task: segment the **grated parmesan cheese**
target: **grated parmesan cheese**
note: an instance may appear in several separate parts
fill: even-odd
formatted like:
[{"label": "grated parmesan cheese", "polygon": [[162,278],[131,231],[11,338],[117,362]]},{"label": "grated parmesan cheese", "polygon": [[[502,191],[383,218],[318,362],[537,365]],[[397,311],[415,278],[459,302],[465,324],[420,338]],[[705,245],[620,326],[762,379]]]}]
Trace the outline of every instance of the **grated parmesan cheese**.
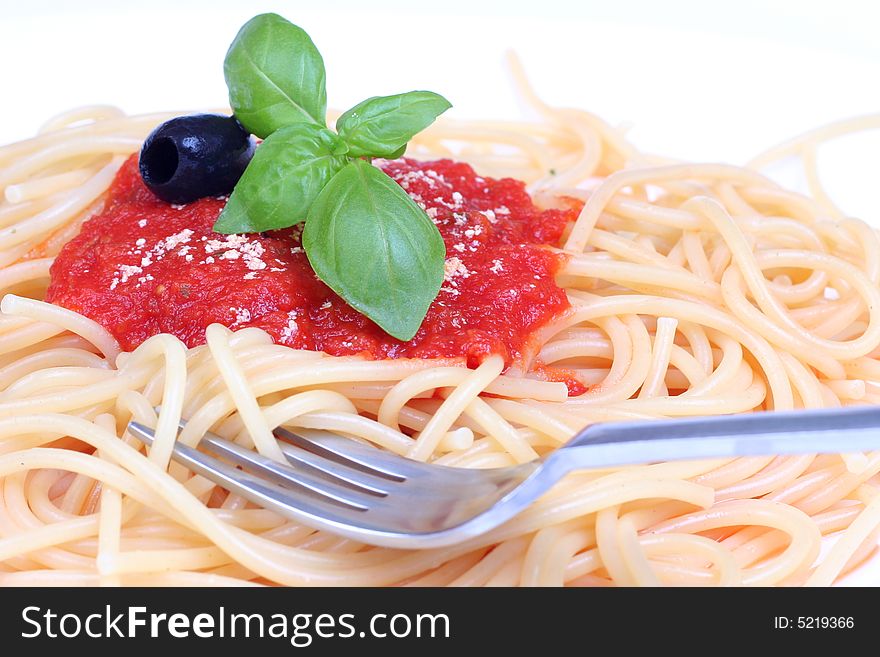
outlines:
[{"label": "grated parmesan cheese", "polygon": [[230,307],[230,309],[235,315],[235,324],[240,324],[248,322],[251,320],[251,313],[247,308],[243,307]]},{"label": "grated parmesan cheese", "polygon": [[281,335],[282,341],[287,341],[293,338],[298,331],[298,326],[296,321],[298,314],[296,310],[288,311],[288,320],[286,325],[282,328]]},{"label": "grated parmesan cheese", "polygon": [[453,284],[456,277],[469,278],[472,274],[458,257],[453,257],[446,260],[444,266],[444,280]]}]

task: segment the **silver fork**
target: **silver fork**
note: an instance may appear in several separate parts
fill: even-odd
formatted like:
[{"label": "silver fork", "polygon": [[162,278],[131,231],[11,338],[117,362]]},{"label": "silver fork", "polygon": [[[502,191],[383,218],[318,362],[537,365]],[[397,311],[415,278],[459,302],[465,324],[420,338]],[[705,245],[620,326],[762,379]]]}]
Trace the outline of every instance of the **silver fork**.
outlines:
[{"label": "silver fork", "polygon": [[[837,453],[880,449],[880,407],[855,407],[843,409],[753,414],[591,425],[543,459],[515,466],[491,469],[464,469],[421,463],[341,436],[310,430],[294,433],[280,427],[274,432],[289,464],[281,464],[213,434],[205,434],[196,449],[177,443],[172,459],[256,504],[315,528],[334,532],[366,543],[407,549],[449,546],[486,532],[515,516],[570,471],[676,460],[803,453]],[[155,435],[150,428],[132,421],[128,432],[150,446]]]}]

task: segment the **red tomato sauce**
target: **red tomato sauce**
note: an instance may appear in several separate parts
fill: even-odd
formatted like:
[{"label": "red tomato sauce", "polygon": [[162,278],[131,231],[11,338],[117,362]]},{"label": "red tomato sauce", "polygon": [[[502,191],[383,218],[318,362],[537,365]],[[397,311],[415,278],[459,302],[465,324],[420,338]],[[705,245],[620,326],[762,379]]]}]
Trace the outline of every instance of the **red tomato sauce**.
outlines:
[{"label": "red tomato sauce", "polygon": [[[141,183],[135,155],[118,172],[102,212],[85,222],[79,235],[65,245],[53,264],[47,300],[83,314],[105,327],[129,351],[153,335],[170,332],[190,347],[204,343],[205,328],[216,321],[234,330],[256,326],[270,333],[277,343],[337,355],[361,355],[370,359],[407,357],[430,358],[465,358],[471,368],[490,354],[500,354],[508,366],[533,356],[536,332],[570,307],[565,293],[553,280],[562,259],[541,246],[558,244],[567,223],[575,218],[579,209],[573,200],[567,208],[542,210],[535,206],[519,180],[482,178],[468,165],[447,160],[420,162],[409,159],[375,162],[426,210],[444,238],[447,251],[445,282],[414,339],[401,343],[348,305],[316,277],[300,244],[300,227],[260,234],[221,235],[211,229],[226,200],[208,198],[178,207],[159,200]],[[546,378],[566,380],[571,394],[581,394],[585,388],[570,373]]]}]

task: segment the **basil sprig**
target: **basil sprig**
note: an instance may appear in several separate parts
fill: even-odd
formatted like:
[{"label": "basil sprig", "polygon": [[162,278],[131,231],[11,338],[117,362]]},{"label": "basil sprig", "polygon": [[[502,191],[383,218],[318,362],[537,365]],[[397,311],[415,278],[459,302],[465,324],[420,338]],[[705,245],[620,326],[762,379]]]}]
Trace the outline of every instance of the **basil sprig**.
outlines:
[{"label": "basil sprig", "polygon": [[402,156],[410,139],[452,105],[443,97],[427,90],[367,99],[341,115],[336,125],[338,134],[327,128],[324,60],[305,31],[275,14],[261,14],[244,24],[229,49],[224,66],[230,101],[235,117],[248,131],[264,139],[213,227],[219,233],[244,233],[280,229],[304,222],[302,245],[317,276],[349,304],[396,338],[407,341],[415,335],[443,282],[445,247],[438,230],[425,213],[391,178],[365,160],[373,157],[394,158]]}]

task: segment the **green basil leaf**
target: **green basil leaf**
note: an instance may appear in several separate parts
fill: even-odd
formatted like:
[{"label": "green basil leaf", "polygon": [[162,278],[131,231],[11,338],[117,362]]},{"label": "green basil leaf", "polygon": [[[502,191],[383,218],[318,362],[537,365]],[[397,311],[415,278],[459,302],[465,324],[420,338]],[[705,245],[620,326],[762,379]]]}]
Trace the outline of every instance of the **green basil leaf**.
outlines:
[{"label": "green basil leaf", "polygon": [[365,156],[390,157],[406,145],[413,136],[428,126],[442,113],[452,106],[443,96],[429,91],[412,91],[407,93],[390,96],[369,98],[342,114],[337,121],[336,126],[338,133],[351,147],[350,154],[355,157]]},{"label": "green basil leaf", "polygon": [[258,232],[292,226],[306,219],[310,207],[322,189],[349,160],[345,155],[348,146],[332,131],[312,124],[298,123],[275,131],[257,147],[254,156],[235,188],[213,228],[219,233],[239,233]]},{"label": "green basil leaf", "polygon": [[331,179],[312,205],[303,232],[303,247],[316,274],[351,306],[368,317],[389,334],[403,341],[412,339],[421,324],[444,279],[445,246],[438,230],[425,213],[391,178],[365,161],[360,159],[351,161]]},{"label": "green basil leaf", "polygon": [[255,16],[241,28],[228,50],[224,63],[224,73],[228,88],[230,104],[236,117],[248,131],[260,137],[266,137],[279,128],[299,122],[305,122],[325,126],[326,106],[325,69],[321,55],[305,31],[276,14],[269,13]]},{"label": "green basil leaf", "polygon": [[397,159],[401,157],[405,154],[407,147],[406,143],[405,145],[401,147],[396,151],[386,156],[384,156],[388,159]]}]

